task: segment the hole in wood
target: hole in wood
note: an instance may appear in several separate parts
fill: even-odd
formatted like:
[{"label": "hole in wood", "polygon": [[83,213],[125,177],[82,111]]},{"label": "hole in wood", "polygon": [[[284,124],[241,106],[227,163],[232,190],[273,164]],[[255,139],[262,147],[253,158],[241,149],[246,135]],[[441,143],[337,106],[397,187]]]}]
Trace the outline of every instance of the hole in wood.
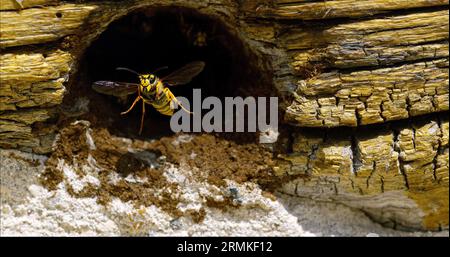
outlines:
[{"label": "hole in wood", "polygon": [[[80,117],[90,121],[93,126],[106,127],[114,134],[127,137],[140,137],[138,133],[142,107],[138,104],[127,116],[119,113],[129,108],[136,95],[131,95],[123,102],[115,97],[96,93],[91,87],[92,82],[100,80],[119,81],[139,83],[137,76],[131,73],[115,70],[116,67],[127,67],[141,73],[148,73],[162,66],[168,66],[168,69],[157,72],[158,76],[163,77],[178,68],[192,61],[200,60],[206,63],[204,70],[187,85],[169,87],[175,96],[183,96],[189,99],[192,105],[192,93],[194,88],[201,88],[203,98],[214,96],[221,98],[228,96],[269,96],[271,88],[267,78],[270,73],[257,66],[260,62],[254,53],[248,48],[234,31],[219,20],[199,13],[195,9],[173,8],[144,9],[138,10],[112,23],[88,48],[81,61],[78,71],[71,84],[68,95],[65,100],[65,105],[76,105],[78,99],[89,99],[89,112]],[[152,106],[147,105],[143,132],[141,136],[148,138],[156,138],[172,134],[170,127],[170,117],[160,114]],[[236,133],[241,140],[256,140],[256,135],[244,133]]]}]

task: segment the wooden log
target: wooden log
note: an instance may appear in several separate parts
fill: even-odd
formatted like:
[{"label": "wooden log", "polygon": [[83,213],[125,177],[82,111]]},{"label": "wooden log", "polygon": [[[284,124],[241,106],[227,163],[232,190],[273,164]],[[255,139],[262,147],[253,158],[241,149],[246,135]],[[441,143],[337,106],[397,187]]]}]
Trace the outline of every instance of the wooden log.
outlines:
[{"label": "wooden log", "polygon": [[286,110],[286,119],[300,125],[313,127],[320,126],[330,127],[343,126],[353,126],[385,122],[385,121],[401,119],[433,112],[445,111],[449,109],[448,102],[449,83],[448,70],[448,59],[435,60],[437,61],[411,64],[390,68],[350,72],[337,72],[323,73],[313,78],[306,80],[299,80],[298,85],[297,95],[291,106]]},{"label": "wooden log", "polygon": [[37,53],[5,54],[0,57],[0,86],[1,98],[0,111],[15,110],[18,108],[47,107],[57,105],[61,103],[64,95],[64,88],[63,83],[68,72],[73,57],[67,52],[59,50],[49,52]]},{"label": "wooden log", "polygon": [[51,5],[55,5],[60,1],[58,0],[0,0],[0,11],[9,10],[21,10],[26,8],[37,7],[41,7]]},{"label": "wooden log", "polygon": [[33,44],[40,44],[58,40],[64,36],[78,32],[83,29],[81,27],[85,20],[92,11],[96,9],[96,5],[90,5],[64,4],[59,6],[40,8],[32,8],[17,12],[0,12],[0,23],[1,31],[0,48]]},{"label": "wooden log", "polygon": [[[301,130],[293,135],[293,153],[280,157],[289,162],[288,168],[280,168],[283,172],[287,170],[290,175],[309,174],[309,180],[300,179],[287,184],[281,191],[290,194],[327,200],[333,199],[341,201],[351,206],[364,209],[373,218],[382,223],[391,222],[391,226],[436,229],[448,225],[443,217],[448,216],[448,134],[448,116],[433,116],[428,119],[415,121],[410,124],[398,123],[376,130],[365,128],[358,129],[353,135],[348,132],[330,133],[314,130]],[[381,213],[378,205],[384,202],[394,201],[398,203],[392,205],[397,211]],[[400,223],[392,224],[393,220],[388,216],[394,213],[405,217]],[[433,204],[424,199],[435,199],[435,209],[431,208]],[[415,204],[420,204],[420,211],[416,210]],[[399,203],[399,197],[404,199]],[[398,195],[394,197],[393,192]],[[414,198],[414,202],[409,201]],[[416,218],[411,219],[411,215]]]},{"label": "wooden log", "polygon": [[297,73],[302,73],[304,68],[320,63],[323,67],[340,68],[347,68],[373,66],[384,66],[404,62],[431,58],[448,57],[448,43],[434,43],[448,40],[449,28],[449,14],[448,10],[434,12],[418,13],[408,15],[391,17],[344,24],[321,29],[300,29],[296,28],[288,30],[280,39],[285,48],[292,52],[291,56],[295,60],[292,64]]},{"label": "wooden log", "polygon": [[[52,140],[37,132],[36,124],[49,121],[61,103],[73,73],[79,64],[84,50],[113,20],[139,8],[177,6],[197,9],[200,14],[217,19],[231,29],[248,49],[261,59],[248,61],[267,64],[270,70],[260,70],[274,81],[274,88],[286,96],[280,104],[292,133],[293,142],[290,150],[280,156],[278,166],[274,168],[280,174],[302,175],[305,179],[298,179],[286,184],[282,191],[290,194],[339,202],[364,211],[380,223],[408,229],[435,229],[448,228],[448,120],[449,99],[448,58],[448,7],[448,1],[365,0],[315,1],[290,0],[237,2],[225,0],[203,1],[123,1],[119,4],[109,1],[102,2],[64,3],[48,0],[24,0],[20,11],[13,1],[1,0],[0,17],[0,47],[3,51],[0,57],[0,147],[47,153],[51,150]],[[76,46],[64,41],[69,36],[77,39]],[[319,127],[339,127],[328,130]],[[313,132],[304,127],[313,127]]]},{"label": "wooden log", "polygon": [[53,51],[42,53],[23,53],[5,54],[1,56],[0,79],[3,83],[16,82],[36,82],[55,79],[59,78],[69,71],[69,66],[68,64],[71,59],[71,55],[67,52],[60,50]]},{"label": "wooden log", "polygon": [[[406,118],[423,114],[448,110],[448,59],[441,59],[437,64],[419,61],[443,58],[448,58],[448,10],[441,11],[421,13],[342,24],[323,29],[315,30],[293,29],[280,38],[287,49],[294,51],[292,65],[296,74],[302,74],[318,65],[320,69],[338,69],[332,72],[327,72],[305,80],[301,79],[297,83],[298,87],[296,99],[287,110],[286,115],[287,120],[301,126],[323,126],[327,127],[364,125]],[[362,67],[358,72],[348,72],[347,69]],[[369,67],[383,67],[391,66],[385,69],[374,69]],[[407,62],[416,62],[413,64],[401,65]],[[321,81],[327,81],[325,86]],[[306,41],[299,40],[307,37]],[[424,78],[421,74],[427,74]]]}]

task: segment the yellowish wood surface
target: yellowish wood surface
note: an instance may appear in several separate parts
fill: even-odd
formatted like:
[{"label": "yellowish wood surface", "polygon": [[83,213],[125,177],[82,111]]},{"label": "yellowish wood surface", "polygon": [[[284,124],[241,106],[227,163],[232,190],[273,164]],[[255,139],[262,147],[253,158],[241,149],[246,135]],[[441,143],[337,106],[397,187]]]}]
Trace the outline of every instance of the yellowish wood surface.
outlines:
[{"label": "yellowish wood surface", "polygon": [[321,1],[313,2],[276,0],[274,8],[267,6],[262,3],[255,9],[256,15],[265,16],[282,19],[299,19],[306,20],[327,19],[347,17],[368,17],[373,15],[390,11],[401,10],[424,7],[448,5],[448,0],[419,0],[415,1],[405,0],[347,0]]},{"label": "yellowish wood surface", "polygon": [[0,11],[5,10],[21,10],[26,8],[35,7],[43,7],[49,5],[53,5],[57,4],[60,0],[0,0]]}]

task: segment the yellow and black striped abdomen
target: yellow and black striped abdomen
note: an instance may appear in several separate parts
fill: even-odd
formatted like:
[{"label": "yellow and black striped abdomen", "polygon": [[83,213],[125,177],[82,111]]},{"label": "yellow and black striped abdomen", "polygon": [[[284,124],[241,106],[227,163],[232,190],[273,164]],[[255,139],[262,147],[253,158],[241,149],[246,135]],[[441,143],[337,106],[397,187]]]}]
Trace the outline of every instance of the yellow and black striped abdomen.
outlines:
[{"label": "yellow and black striped abdomen", "polygon": [[159,98],[156,97],[156,89],[148,92],[144,91],[143,93],[143,97],[145,102],[152,105],[156,110],[162,114],[170,116],[172,116],[174,112],[174,110],[170,108],[172,99],[167,95],[161,82],[160,81],[160,85],[158,82],[157,88],[159,85],[161,94],[160,92]]},{"label": "yellow and black striped abdomen", "polygon": [[172,116],[174,112],[174,110],[170,108],[171,99],[164,93],[166,92],[162,92],[160,95],[159,99],[157,99],[154,101],[150,103],[154,108],[162,114],[170,116]]}]

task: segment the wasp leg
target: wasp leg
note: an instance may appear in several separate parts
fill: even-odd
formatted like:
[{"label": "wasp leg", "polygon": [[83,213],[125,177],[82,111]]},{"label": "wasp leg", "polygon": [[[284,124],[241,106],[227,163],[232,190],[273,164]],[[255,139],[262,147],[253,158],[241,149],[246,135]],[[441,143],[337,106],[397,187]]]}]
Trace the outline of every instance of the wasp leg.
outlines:
[{"label": "wasp leg", "polygon": [[181,103],[173,94],[168,88],[164,88],[164,90],[163,90],[166,96],[169,101],[173,101],[177,103],[184,111],[190,114],[194,114],[195,113],[191,112],[184,107]]},{"label": "wasp leg", "polygon": [[142,101],[142,110],[141,121],[140,126],[139,135],[142,133],[144,121],[145,111],[145,103],[146,102]]},{"label": "wasp leg", "polygon": [[136,98],[131,106],[127,111],[121,112],[121,116],[122,115],[126,114],[132,110],[135,105],[141,98],[140,94],[137,98],[136,96]]}]

